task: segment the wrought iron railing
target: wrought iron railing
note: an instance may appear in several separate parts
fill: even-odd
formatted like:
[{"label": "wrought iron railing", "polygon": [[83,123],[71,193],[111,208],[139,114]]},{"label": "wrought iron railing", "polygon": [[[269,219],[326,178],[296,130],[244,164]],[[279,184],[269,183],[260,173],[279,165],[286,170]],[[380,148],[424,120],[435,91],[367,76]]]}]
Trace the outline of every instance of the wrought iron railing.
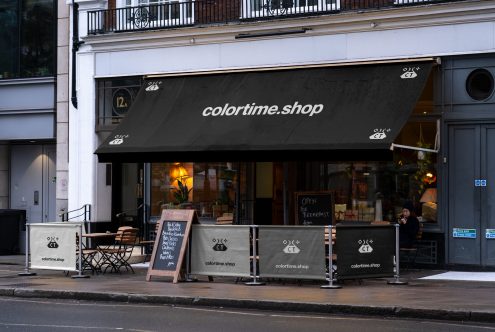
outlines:
[{"label": "wrought iron railing", "polygon": [[159,4],[94,11],[88,12],[88,34],[103,34],[117,32],[147,30],[173,28],[198,25],[219,24],[249,20],[262,20],[298,16],[312,16],[346,11],[367,10],[420,5],[444,2],[457,2],[470,0],[193,0],[183,1],[177,1]]},{"label": "wrought iron railing", "polygon": [[64,212],[59,214],[59,218],[60,217],[62,222],[66,222],[75,219],[80,219],[79,217],[83,218],[82,222],[87,222],[91,220],[91,206],[90,204],[86,204],[81,207],[81,208],[69,211]]}]

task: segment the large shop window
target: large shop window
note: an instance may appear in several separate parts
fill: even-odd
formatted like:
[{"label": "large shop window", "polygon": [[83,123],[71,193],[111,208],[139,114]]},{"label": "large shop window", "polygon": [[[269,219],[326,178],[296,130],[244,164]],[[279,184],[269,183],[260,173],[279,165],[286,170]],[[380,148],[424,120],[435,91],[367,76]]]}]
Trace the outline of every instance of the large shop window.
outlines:
[{"label": "large shop window", "polygon": [[239,223],[250,223],[252,219],[250,215],[252,208],[252,201],[247,192],[249,177],[249,165],[245,164],[226,162],[220,162],[198,163],[185,162],[181,163],[151,163],[151,215],[159,217],[161,209],[190,208],[195,209],[202,223],[228,224]]}]

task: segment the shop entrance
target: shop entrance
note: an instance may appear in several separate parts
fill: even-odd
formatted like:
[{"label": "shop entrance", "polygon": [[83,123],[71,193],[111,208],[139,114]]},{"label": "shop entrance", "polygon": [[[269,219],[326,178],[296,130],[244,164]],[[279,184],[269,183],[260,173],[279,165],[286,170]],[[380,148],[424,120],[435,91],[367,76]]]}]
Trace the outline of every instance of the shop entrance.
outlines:
[{"label": "shop entrance", "polygon": [[112,229],[116,229],[121,226],[129,226],[142,228],[143,222],[143,194],[144,172],[142,163],[114,163],[112,167],[112,181],[113,187],[112,196]]},{"label": "shop entrance", "polygon": [[449,264],[463,264],[489,266],[495,266],[495,237],[495,214],[495,163],[495,124],[467,124],[463,125],[450,125],[448,131],[449,138],[448,157],[448,211],[447,215],[448,221],[448,240]]}]

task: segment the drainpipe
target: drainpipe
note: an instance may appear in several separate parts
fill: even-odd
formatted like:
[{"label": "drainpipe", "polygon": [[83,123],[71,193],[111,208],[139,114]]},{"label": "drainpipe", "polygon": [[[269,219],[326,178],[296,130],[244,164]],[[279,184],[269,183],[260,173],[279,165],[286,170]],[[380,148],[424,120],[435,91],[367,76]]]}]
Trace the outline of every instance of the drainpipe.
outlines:
[{"label": "drainpipe", "polygon": [[72,0],[72,14],[73,21],[72,19],[73,24],[72,35],[72,78],[71,101],[73,106],[77,109],[78,105],[77,99],[76,82],[76,54],[79,49],[79,46],[85,42],[79,40],[79,33],[78,28],[79,22],[78,9],[79,5]]}]

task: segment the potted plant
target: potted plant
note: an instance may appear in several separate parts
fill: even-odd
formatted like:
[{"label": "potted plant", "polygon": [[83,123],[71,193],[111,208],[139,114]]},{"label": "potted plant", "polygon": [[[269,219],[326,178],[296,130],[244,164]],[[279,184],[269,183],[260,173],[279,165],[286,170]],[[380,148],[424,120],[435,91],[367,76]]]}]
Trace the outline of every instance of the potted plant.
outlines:
[{"label": "potted plant", "polygon": [[178,186],[178,187],[174,189],[173,194],[173,195],[175,199],[179,205],[183,205],[184,203],[188,203],[189,198],[189,194],[192,190],[192,188],[188,188],[187,184],[183,183],[179,180],[177,180]]}]

